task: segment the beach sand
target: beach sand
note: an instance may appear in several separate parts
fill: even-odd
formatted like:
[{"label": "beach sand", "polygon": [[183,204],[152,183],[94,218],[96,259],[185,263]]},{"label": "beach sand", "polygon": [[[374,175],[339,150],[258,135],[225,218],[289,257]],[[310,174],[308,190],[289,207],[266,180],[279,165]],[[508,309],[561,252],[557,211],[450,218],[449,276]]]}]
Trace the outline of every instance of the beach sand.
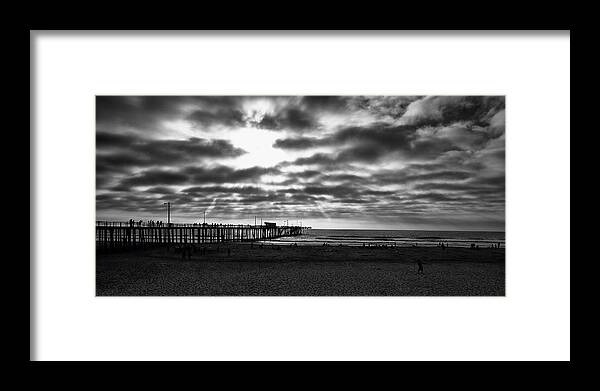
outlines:
[{"label": "beach sand", "polygon": [[[302,246],[265,246],[261,249],[258,244],[238,243],[209,247],[205,255],[198,250],[184,261],[176,249],[149,249],[107,254],[97,253],[96,268],[96,296],[501,296],[505,295],[505,249],[478,249],[456,248],[395,247],[379,248],[372,247]],[[417,274],[417,259],[423,261],[424,275]]]}]

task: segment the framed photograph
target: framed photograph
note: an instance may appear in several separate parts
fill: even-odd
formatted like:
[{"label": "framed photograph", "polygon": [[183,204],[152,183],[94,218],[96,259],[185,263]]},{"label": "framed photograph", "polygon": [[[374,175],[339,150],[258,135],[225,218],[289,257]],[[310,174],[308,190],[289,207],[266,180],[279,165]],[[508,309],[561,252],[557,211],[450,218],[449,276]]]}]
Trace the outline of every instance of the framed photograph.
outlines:
[{"label": "framed photograph", "polygon": [[35,227],[31,264],[31,360],[347,361],[448,361],[529,360],[569,361],[570,355],[570,32],[448,32],[292,33],[280,32],[71,32],[31,31],[32,133]]},{"label": "framed photograph", "polygon": [[234,96],[96,96],[96,291],[98,296],[222,296],[504,296],[505,290],[505,96]]}]

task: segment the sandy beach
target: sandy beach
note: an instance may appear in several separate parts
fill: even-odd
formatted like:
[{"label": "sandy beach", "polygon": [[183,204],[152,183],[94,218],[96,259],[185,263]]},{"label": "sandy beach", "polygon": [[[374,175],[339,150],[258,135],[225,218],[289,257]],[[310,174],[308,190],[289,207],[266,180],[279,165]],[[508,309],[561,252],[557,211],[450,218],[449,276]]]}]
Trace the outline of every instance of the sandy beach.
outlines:
[{"label": "sandy beach", "polygon": [[[96,268],[96,296],[501,296],[505,295],[505,249],[490,249],[402,247],[292,246],[261,246],[257,244],[238,243],[207,247],[205,253],[198,249],[191,255],[191,259],[183,259],[177,249],[149,249],[107,254],[97,253]],[[417,259],[423,262],[424,274],[417,274]]]}]

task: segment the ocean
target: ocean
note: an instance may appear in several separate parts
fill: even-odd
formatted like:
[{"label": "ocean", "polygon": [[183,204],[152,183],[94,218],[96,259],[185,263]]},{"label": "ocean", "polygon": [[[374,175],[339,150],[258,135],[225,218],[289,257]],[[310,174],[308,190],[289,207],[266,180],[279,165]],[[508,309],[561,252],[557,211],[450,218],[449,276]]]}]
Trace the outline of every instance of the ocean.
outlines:
[{"label": "ocean", "polygon": [[301,236],[291,237],[285,237],[264,242],[276,244],[284,243],[289,244],[296,243],[300,245],[322,245],[326,243],[330,245],[359,246],[388,245],[409,247],[414,245],[426,247],[437,247],[441,241],[451,247],[469,247],[473,244],[483,247],[489,247],[493,244],[500,243],[501,247],[505,247],[505,232],[475,231],[435,231],[413,230],[362,230],[350,229],[346,230],[320,229],[311,229]]}]

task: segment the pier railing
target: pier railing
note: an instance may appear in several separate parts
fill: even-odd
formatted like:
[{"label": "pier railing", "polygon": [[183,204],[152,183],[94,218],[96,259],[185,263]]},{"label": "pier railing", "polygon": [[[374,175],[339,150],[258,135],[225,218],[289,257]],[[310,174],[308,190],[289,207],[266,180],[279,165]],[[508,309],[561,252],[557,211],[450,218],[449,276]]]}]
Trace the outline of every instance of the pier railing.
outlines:
[{"label": "pier railing", "polygon": [[276,238],[301,235],[311,228],[310,227],[294,226],[237,225],[229,224],[164,224],[149,222],[118,222],[96,221],[96,248],[100,250],[106,250],[158,246],[166,246],[180,244],[205,244],[231,242],[244,242],[277,239]]}]

